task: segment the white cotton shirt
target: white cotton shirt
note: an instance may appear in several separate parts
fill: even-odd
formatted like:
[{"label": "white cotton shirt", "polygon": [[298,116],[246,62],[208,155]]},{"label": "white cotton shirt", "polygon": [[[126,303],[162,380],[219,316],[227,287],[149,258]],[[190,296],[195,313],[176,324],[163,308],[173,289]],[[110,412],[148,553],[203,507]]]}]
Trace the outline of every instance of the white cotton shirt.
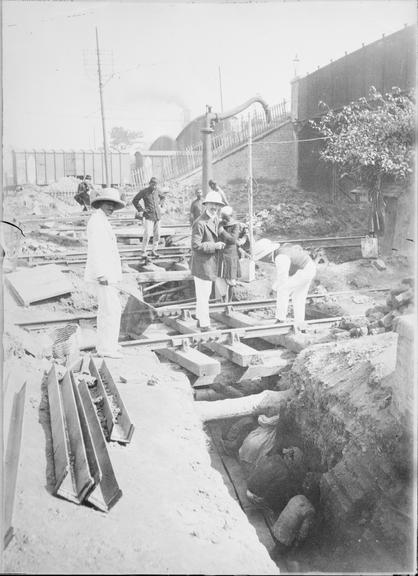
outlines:
[{"label": "white cotton shirt", "polygon": [[121,262],[117,244],[116,236],[106,215],[101,209],[97,209],[90,218],[87,225],[87,235],[88,243],[87,260],[84,278],[87,281],[97,281],[100,276],[105,276],[110,283],[115,283],[122,280]]}]

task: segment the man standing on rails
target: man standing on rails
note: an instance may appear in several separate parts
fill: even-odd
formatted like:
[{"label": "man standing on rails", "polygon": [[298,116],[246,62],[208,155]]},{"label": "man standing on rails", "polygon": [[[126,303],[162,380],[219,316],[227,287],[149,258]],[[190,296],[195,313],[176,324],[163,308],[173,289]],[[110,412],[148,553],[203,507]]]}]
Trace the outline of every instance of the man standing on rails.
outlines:
[{"label": "man standing on rails", "polygon": [[225,206],[229,204],[225,194],[221,187],[214,181],[209,179],[208,184],[211,189],[219,194],[220,194],[222,200]]},{"label": "man standing on rails", "polygon": [[294,245],[289,243],[285,243],[274,252],[275,257],[274,261],[276,266],[276,282],[272,285],[277,294],[275,318],[278,323],[286,322],[289,298],[292,294],[293,311],[295,331],[304,330],[305,311],[306,299],[311,282],[315,276],[316,272],[316,267],[309,254],[299,245]]},{"label": "man standing on rails", "polygon": [[[148,187],[147,187],[139,191],[132,200],[132,203],[139,214],[143,213],[144,219],[143,253],[146,255],[150,236],[152,230],[153,240],[153,246],[152,253],[154,257],[159,257],[157,252],[160,236],[160,231],[161,209],[164,198],[164,194],[159,191],[157,187],[157,178],[151,177]],[[142,199],[145,208],[143,210],[139,203]]]},{"label": "man standing on rails", "polygon": [[218,252],[224,249],[225,245],[224,242],[219,241],[218,233],[219,219],[218,215],[221,207],[225,205],[219,193],[210,190],[202,203],[204,207],[204,211],[194,222],[192,228],[192,247],[191,272],[194,278],[196,297],[196,317],[198,321],[198,325],[202,332],[210,331],[209,302],[213,282],[218,278]]},{"label": "man standing on rails", "polygon": [[191,204],[190,209],[190,214],[189,218],[190,220],[190,224],[193,225],[193,223],[201,214],[203,210],[202,201],[202,192],[201,188],[198,187],[195,192],[196,197]]},{"label": "man standing on rails", "polygon": [[125,203],[121,201],[118,190],[111,188],[105,188],[91,203],[92,207],[96,208],[89,220],[87,226],[87,235],[88,243],[87,260],[84,278],[88,282],[93,283],[98,298],[97,329],[97,340],[96,349],[99,356],[115,358],[122,358],[122,349],[118,344],[121,314],[121,304],[115,284],[122,280],[121,262],[115,234],[108,219],[113,212],[124,207]]}]

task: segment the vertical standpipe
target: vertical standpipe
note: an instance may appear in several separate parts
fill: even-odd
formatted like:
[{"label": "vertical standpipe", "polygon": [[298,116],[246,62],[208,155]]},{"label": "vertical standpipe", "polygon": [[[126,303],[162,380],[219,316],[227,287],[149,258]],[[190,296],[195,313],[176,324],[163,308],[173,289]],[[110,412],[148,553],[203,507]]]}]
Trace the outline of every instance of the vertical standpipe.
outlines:
[{"label": "vertical standpipe", "polygon": [[248,175],[249,179],[248,194],[249,225],[249,230],[250,252],[251,260],[253,257],[253,248],[254,244],[253,229],[253,179],[252,156],[252,129],[251,118],[249,114],[248,119],[248,153],[249,157],[248,162]]},{"label": "vertical standpipe", "polygon": [[205,117],[205,124],[203,129],[201,130],[202,134],[202,187],[203,197],[207,197],[206,196],[209,190],[208,182],[212,177],[212,140],[211,136],[214,131],[211,127],[210,122],[210,117],[211,115],[210,110],[207,110]]}]

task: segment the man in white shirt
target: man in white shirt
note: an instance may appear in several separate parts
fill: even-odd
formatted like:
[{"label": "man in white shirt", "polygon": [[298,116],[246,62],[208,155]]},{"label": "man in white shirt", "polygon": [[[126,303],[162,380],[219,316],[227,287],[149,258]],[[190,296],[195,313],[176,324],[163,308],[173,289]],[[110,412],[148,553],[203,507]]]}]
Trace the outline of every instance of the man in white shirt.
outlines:
[{"label": "man in white shirt", "polygon": [[304,330],[305,312],[306,299],[310,285],[316,273],[316,267],[308,252],[304,250],[300,245],[288,243],[285,243],[276,250],[274,254],[274,260],[276,267],[276,280],[273,286],[277,293],[276,300],[276,322],[282,323],[287,321],[287,313],[290,294],[292,296],[294,323],[295,331]]},{"label": "man in white shirt", "polygon": [[96,289],[98,301],[97,328],[97,340],[96,349],[99,356],[115,358],[122,358],[122,349],[118,344],[121,314],[121,306],[117,288],[114,285],[122,279],[121,262],[115,234],[108,219],[113,212],[124,207],[125,203],[120,200],[119,191],[112,188],[105,188],[91,203],[92,208],[96,209],[88,221],[87,228],[88,247],[86,268],[84,277],[87,282],[93,283]]}]

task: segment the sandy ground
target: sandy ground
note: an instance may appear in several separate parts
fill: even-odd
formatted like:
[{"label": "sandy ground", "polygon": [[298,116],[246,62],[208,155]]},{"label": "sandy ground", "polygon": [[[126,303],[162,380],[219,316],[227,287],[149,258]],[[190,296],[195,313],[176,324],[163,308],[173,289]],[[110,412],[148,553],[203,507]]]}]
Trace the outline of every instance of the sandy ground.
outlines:
[{"label": "sandy ground", "polygon": [[[13,524],[15,535],[4,555],[4,571],[8,573],[66,573],[70,574],[105,573],[273,574],[279,571],[257,539],[255,531],[238,505],[229,495],[220,475],[211,467],[206,438],[196,414],[190,384],[185,376],[168,365],[161,365],[153,353],[129,349],[124,360],[109,360],[109,366],[116,381],[122,374],[128,382],[117,384],[136,430],[129,446],[109,444],[109,452],[123,497],[107,514],[57,498],[51,494],[52,480],[51,442],[47,404],[42,379],[42,371],[35,367],[36,362],[20,361],[20,369],[25,364],[28,386]],[[152,375],[155,384],[147,385]]]},{"label": "sandy ground", "polygon": [[[109,444],[109,452],[123,496],[108,514],[62,500],[52,495],[53,472],[48,407],[43,380],[42,340],[38,335],[15,331],[5,344],[5,355],[15,352],[14,365],[20,378],[26,375],[27,389],[22,442],[13,523],[15,535],[4,555],[2,570],[7,573],[27,573],[94,574],[98,573],[175,574],[267,574],[279,572],[241,508],[231,497],[220,475],[212,468],[205,434],[195,412],[191,386],[184,374],[170,364],[160,364],[154,354],[126,349],[124,361],[109,361],[109,365],[135,427],[132,442],[127,446]],[[318,280],[328,290],[346,290],[374,286],[393,286],[410,273],[399,258],[387,262],[387,271],[377,271],[369,261],[348,262],[338,265],[332,263],[318,267]],[[71,298],[34,305],[26,309],[18,306],[7,290],[4,291],[5,329],[17,320],[43,318],[91,309],[91,298],[84,293],[81,283],[74,276],[75,290]],[[257,280],[248,291],[244,286],[242,297],[270,298],[270,284],[272,267],[260,265]],[[346,296],[345,307],[352,313],[359,313],[380,300],[376,295]],[[17,386],[20,380],[11,378],[8,384]],[[36,358],[26,355],[24,348],[30,349]],[[126,383],[118,382],[119,376],[126,378]],[[154,385],[147,384],[152,376]]]}]

